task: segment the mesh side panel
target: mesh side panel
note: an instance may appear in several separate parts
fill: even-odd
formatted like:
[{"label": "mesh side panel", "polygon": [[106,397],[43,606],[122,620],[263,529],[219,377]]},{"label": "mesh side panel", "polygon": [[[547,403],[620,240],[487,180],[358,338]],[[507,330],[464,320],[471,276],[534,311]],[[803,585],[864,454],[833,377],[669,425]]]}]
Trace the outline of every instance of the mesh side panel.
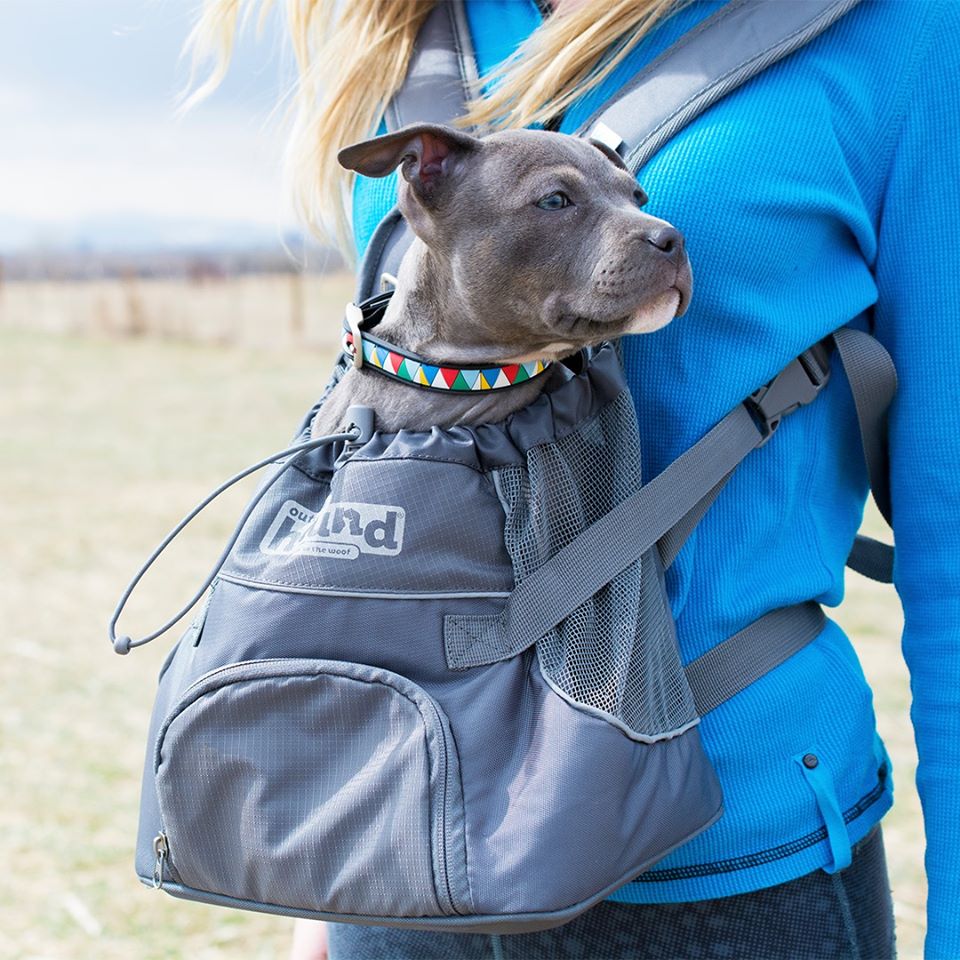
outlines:
[{"label": "mesh side panel", "polygon": [[[693,700],[680,662],[672,619],[663,589],[662,572],[655,551],[650,550],[536,644],[545,677],[571,699],[608,714],[642,737],[659,737],[684,727],[697,719]],[[641,475],[634,409],[626,392],[583,427],[558,442],[540,445],[528,451],[526,465],[512,465],[496,471],[497,486],[506,511],[505,541],[518,583],[590,525],[639,488]]]}]

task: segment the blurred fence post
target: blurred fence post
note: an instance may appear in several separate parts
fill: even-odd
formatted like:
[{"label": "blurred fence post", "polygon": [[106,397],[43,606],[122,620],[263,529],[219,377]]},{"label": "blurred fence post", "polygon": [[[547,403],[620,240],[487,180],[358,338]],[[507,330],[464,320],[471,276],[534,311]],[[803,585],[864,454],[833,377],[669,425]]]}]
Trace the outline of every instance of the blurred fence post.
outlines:
[{"label": "blurred fence post", "polygon": [[141,337],[148,332],[147,319],[145,315],[143,303],[138,290],[138,279],[135,271],[129,268],[123,271],[121,275],[121,283],[123,291],[122,301],[124,306],[124,315],[121,328],[126,335],[134,337]]}]

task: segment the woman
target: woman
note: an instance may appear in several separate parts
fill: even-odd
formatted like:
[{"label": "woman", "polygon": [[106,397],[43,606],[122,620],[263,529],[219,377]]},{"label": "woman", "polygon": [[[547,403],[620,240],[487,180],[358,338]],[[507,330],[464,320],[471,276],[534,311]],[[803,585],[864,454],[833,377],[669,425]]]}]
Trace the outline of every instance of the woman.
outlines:
[{"label": "woman", "polygon": [[[698,283],[685,318],[624,345],[624,364],[635,398],[649,477],[677,457],[736,403],[809,345],[845,323],[871,329],[892,354],[901,380],[890,422],[891,485],[898,555],[895,577],[906,615],[903,648],[911,673],[927,842],[928,958],[960,957],[960,735],[960,607],[953,533],[960,523],[960,407],[952,400],[955,371],[960,369],[960,330],[950,306],[960,298],[960,136],[960,3],[865,0],[811,42],[716,104],[676,136],[638,172],[654,213],[682,228]],[[577,921],[551,932],[494,938],[331,926],[331,955],[337,960],[359,957],[888,957],[893,955],[892,914],[878,822],[892,801],[887,759],[876,734],[869,690],[847,637],[830,621],[820,638],[702,721],[702,737],[723,785],[727,811],[718,823]],[[850,393],[837,375],[817,402],[793,415],[777,438],[741,466],[671,568],[667,584],[686,662],[772,608],[811,598],[836,606],[843,594],[843,568],[867,491]],[[612,0],[607,3],[464,0],[481,76],[493,81],[471,108],[468,123],[575,129],[657,54],[721,6],[722,1]],[[291,152],[301,213],[309,224],[352,241],[361,255],[378,220],[392,204],[396,182],[358,180],[351,192],[335,161],[336,149],[376,130],[385,101],[402,81],[416,32],[433,4],[426,0],[291,3],[289,21],[302,79]],[[209,0],[194,40],[197,53],[232,35],[236,0]],[[323,956],[323,928],[301,928],[297,958]]]}]

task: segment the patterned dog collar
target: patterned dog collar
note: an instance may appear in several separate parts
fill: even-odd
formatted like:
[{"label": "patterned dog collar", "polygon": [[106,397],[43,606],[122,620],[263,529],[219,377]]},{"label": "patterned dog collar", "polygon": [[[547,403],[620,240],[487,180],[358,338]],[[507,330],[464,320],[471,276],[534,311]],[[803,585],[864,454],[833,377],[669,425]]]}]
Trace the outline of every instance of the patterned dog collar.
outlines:
[{"label": "patterned dog collar", "polygon": [[[382,314],[382,310],[375,310],[376,317],[368,317],[365,311],[353,304],[347,304],[342,341],[343,352],[353,361],[355,367],[367,366],[390,378],[427,389],[449,392],[468,392],[506,389],[526,382],[546,372],[550,366],[550,361],[536,360],[520,363],[496,365],[459,365],[433,361],[409,352],[372,335],[361,327]],[[360,351],[356,346],[359,339]]]}]

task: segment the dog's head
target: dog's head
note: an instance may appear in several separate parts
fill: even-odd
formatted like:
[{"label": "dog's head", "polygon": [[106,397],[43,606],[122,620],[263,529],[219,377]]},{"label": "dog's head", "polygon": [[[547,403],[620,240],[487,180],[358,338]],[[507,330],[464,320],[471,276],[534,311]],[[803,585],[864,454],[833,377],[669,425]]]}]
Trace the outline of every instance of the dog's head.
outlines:
[{"label": "dog's head", "polygon": [[445,305],[462,317],[483,318],[492,342],[514,350],[515,358],[564,356],[579,347],[621,335],[654,331],[685,311],[693,283],[682,236],[671,224],[642,212],[646,196],[618,156],[602,144],[548,131],[505,131],[480,139],[442,125],[418,124],[341,150],[340,164],[367,176],[382,177],[401,166],[400,208],[417,237],[431,249],[431,260],[449,276],[444,295],[458,302]]}]

